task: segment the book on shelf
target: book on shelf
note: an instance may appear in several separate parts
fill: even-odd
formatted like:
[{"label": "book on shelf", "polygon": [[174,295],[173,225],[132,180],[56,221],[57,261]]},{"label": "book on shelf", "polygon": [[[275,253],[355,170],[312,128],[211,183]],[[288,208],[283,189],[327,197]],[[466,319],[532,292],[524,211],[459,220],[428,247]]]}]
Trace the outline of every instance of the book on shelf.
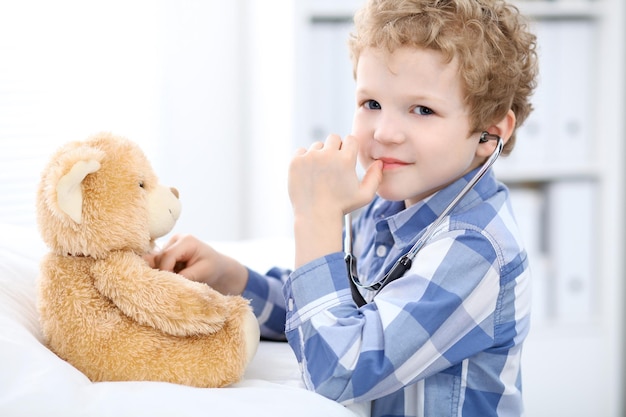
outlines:
[{"label": "book on shelf", "polygon": [[554,281],[553,287],[555,292],[554,305],[555,318],[561,323],[583,324],[591,322],[596,312],[594,300],[598,280],[594,279],[595,261],[598,257],[595,252],[597,239],[593,225],[596,218],[597,186],[593,180],[554,181],[546,186],[547,219],[546,224],[548,240],[547,247],[550,258],[550,268],[549,273]]},{"label": "book on shelf", "polygon": [[595,312],[594,263],[597,255],[594,251],[597,237],[594,233],[593,223],[595,216],[595,211],[597,186],[593,180],[552,181],[542,186],[514,185],[510,187],[511,202],[516,220],[528,255],[532,286],[532,317],[534,323],[548,323],[581,324],[588,323],[593,319]]},{"label": "book on shelf", "polygon": [[531,276],[532,299],[531,310],[532,324],[545,322],[554,316],[553,305],[554,292],[551,283],[550,277],[547,273],[548,254],[546,253],[545,202],[544,190],[539,187],[517,185],[510,187],[510,197],[514,215],[528,257]]}]

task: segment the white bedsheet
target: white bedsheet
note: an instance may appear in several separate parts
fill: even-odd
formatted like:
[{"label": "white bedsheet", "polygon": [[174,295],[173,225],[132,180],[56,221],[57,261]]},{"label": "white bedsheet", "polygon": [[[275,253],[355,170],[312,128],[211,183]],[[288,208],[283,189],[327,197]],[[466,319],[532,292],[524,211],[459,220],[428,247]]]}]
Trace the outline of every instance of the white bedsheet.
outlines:
[{"label": "white bedsheet", "polygon": [[[25,416],[57,416],[61,417],[86,416],[151,416],[234,416],[316,416],[368,416],[364,405],[346,407],[303,388],[295,356],[286,343],[262,342],[242,381],[230,387],[215,389],[203,389],[158,382],[114,382],[92,383],[81,373],[42,345],[35,302],[35,282],[38,272],[39,259],[46,249],[35,230],[0,224],[0,417]],[[245,261],[247,265],[262,270],[269,266],[268,262],[291,262],[292,255],[291,245],[285,240],[218,243],[218,248]]]}]

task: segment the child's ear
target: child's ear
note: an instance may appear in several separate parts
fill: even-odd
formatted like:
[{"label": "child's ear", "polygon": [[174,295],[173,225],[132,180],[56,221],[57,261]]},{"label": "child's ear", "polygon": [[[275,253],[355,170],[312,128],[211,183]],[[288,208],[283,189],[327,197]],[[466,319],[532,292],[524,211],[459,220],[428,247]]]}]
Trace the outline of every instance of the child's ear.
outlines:
[{"label": "child's ear", "polygon": [[[516,117],[513,111],[510,108],[509,110],[503,119],[496,124],[490,126],[486,130],[491,134],[501,136],[505,145],[510,138],[516,125]],[[496,142],[491,140],[479,144],[477,151],[477,156],[488,157],[492,153],[495,148]]]},{"label": "child's ear", "polygon": [[506,144],[512,135],[515,128],[516,122],[516,118],[515,113],[510,108],[505,117],[497,124],[495,126],[498,132],[497,134],[502,138],[505,144]]}]

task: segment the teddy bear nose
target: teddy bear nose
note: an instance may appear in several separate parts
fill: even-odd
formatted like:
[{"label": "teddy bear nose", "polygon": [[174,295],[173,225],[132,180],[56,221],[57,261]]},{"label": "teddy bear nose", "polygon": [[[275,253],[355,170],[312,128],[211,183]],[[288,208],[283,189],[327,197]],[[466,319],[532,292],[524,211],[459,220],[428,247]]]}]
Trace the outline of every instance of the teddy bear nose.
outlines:
[{"label": "teddy bear nose", "polygon": [[177,189],[173,187],[170,187],[171,192],[174,194],[176,198],[179,198],[179,193]]}]

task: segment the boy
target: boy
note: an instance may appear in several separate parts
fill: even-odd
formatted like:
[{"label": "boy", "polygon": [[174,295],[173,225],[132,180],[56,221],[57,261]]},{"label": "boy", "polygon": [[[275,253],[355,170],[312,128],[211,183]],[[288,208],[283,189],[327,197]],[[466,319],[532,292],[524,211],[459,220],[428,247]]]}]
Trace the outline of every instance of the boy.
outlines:
[{"label": "boy", "polygon": [[[500,0],[371,0],[355,15],[355,31],[350,40],[356,83],[356,107],[352,134],[342,141],[336,134],[297,152],[289,170],[289,193],[293,208],[296,251],[295,272],[273,269],[264,277],[191,237],[176,237],[152,260],[155,266],[172,271],[178,261],[185,264],[180,273],[191,279],[206,282],[224,293],[239,294],[251,299],[265,336],[283,338],[283,330],[302,367],[305,384],[312,390],[346,404],[371,401],[371,416],[519,416],[522,412],[520,358],[529,323],[529,275],[526,256],[511,211],[507,188],[496,181],[491,169],[457,205],[428,240],[403,276],[378,291],[360,290],[367,303],[359,308],[352,297],[342,246],[343,214],[364,207],[354,226],[354,253],[358,259],[358,274],[361,284],[375,283],[405,254],[496,148],[495,140],[480,141],[482,131],[503,138],[505,155],[512,150],[516,129],[530,113],[529,96],[534,88],[537,68],[534,38],[516,9]],[[361,181],[355,172],[356,157],[367,171]]]}]

